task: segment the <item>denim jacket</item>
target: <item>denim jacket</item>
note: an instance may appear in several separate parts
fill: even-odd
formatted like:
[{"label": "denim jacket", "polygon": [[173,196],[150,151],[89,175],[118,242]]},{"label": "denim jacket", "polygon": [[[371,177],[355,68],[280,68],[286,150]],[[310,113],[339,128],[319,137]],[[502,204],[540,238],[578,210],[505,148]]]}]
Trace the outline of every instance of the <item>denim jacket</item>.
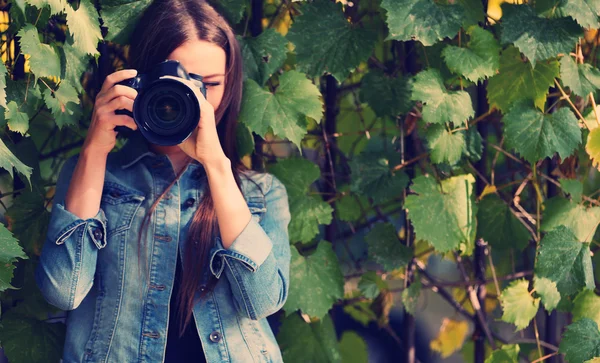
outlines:
[{"label": "denim jacket", "polygon": [[[137,251],[138,235],[143,217],[152,204],[176,177],[168,156],[152,152],[139,132],[135,132],[120,150],[111,152],[108,157],[100,208],[94,217],[84,220],[65,209],[64,200],[79,154],[68,158],[59,173],[49,226],[35,274],[36,283],[49,303],[68,312],[66,337],[62,362],[163,362],[165,356],[170,297],[174,281],[178,250],[182,261],[185,251],[184,245],[189,224],[204,191],[205,169],[196,161],[189,165],[179,180],[158,204],[147,227],[146,258],[150,279],[145,272],[138,275],[139,262]],[[247,172],[242,175],[242,191],[252,215],[250,221],[228,249],[224,249],[219,235],[215,234],[199,289],[204,289],[210,273],[218,278],[215,289],[193,307],[193,315],[207,362],[282,362],[281,352],[266,317],[278,311],[285,304],[289,289],[290,246],[288,232],[290,217],[287,192],[283,184],[270,173]]]}]

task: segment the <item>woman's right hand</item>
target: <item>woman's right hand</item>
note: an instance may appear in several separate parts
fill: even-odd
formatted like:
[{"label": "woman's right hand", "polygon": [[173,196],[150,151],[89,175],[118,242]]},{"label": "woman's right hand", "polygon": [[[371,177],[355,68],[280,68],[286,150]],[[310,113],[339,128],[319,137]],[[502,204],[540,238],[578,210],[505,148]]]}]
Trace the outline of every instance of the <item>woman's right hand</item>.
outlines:
[{"label": "woman's right hand", "polygon": [[108,155],[115,146],[118,132],[113,129],[117,126],[125,126],[137,131],[137,126],[132,117],[125,115],[121,115],[115,114],[115,110],[124,109],[133,112],[133,104],[138,92],[134,89],[127,86],[114,84],[137,75],[137,71],[133,69],[125,69],[113,73],[107,76],[95,100],[91,123],[85,140],[82,148],[93,153],[102,153]]}]

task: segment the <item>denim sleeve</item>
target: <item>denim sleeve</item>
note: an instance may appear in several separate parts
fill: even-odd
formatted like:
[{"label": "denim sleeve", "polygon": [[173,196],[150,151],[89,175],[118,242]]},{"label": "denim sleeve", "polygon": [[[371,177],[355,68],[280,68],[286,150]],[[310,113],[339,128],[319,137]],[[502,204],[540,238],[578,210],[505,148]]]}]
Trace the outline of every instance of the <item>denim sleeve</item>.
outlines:
[{"label": "denim sleeve", "polygon": [[45,299],[51,304],[63,310],[71,310],[76,309],[92,287],[96,268],[98,250],[106,246],[106,217],[101,207],[94,217],[84,220],[64,208],[65,198],[79,155],[74,155],[64,163],[58,176],[49,224],[39,260],[35,270],[35,280]]},{"label": "denim sleeve", "polygon": [[276,177],[273,176],[271,187],[265,195],[266,211],[260,222],[253,217],[227,250],[224,248],[220,237],[216,237],[216,246],[212,248],[210,255],[210,270],[218,279],[224,271],[230,283],[237,308],[242,315],[254,320],[258,320],[277,312],[284,304],[288,296],[289,284],[290,254],[290,244],[288,232],[288,226],[291,219],[286,188]]}]

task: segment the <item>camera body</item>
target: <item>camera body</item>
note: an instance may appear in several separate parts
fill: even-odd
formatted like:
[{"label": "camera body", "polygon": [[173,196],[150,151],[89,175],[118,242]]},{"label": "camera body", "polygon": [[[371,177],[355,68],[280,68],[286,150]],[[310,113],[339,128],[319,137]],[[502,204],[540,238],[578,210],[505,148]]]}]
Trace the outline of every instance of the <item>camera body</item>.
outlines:
[{"label": "camera body", "polygon": [[[166,60],[153,67],[150,71],[122,81],[116,84],[129,86],[139,92],[133,103],[133,113],[125,109],[116,110],[114,114],[122,114],[131,116],[137,125],[138,129],[147,140],[155,144],[166,146],[177,145],[189,137],[197,126],[200,118],[200,103],[193,90],[188,84],[173,78],[160,78],[164,76],[171,76],[192,82],[202,93],[206,98],[206,88],[202,80],[202,76],[188,73],[178,60]],[[114,129],[120,133],[130,128],[119,126]]]}]

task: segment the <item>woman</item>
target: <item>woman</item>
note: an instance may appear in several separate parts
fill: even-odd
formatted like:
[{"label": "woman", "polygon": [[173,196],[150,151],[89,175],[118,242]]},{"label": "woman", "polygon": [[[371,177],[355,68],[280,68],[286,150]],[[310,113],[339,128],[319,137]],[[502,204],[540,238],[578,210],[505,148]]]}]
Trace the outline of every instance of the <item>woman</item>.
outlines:
[{"label": "woman", "polygon": [[[290,252],[288,229],[290,217],[286,188],[272,174],[253,172],[244,168],[235,146],[236,119],[239,111],[242,85],[242,63],[239,46],[229,25],[211,6],[200,0],[157,0],[148,7],[136,26],[129,51],[131,68],[113,73],[107,77],[95,101],[91,124],[80,154],[68,158],[59,174],[47,236],[35,274],[37,283],[48,302],[68,312],[63,362],[281,362],[281,353],[266,317],[282,308],[288,295]],[[165,59],[178,60],[188,72],[202,75],[207,86],[207,97],[196,91],[201,107],[200,122],[193,134],[179,145],[167,147],[152,144],[142,137],[131,117],[113,112],[119,109],[131,110],[137,91],[116,83],[148,70]],[[115,126],[124,126],[136,130],[119,151],[112,152],[116,139]]]}]

